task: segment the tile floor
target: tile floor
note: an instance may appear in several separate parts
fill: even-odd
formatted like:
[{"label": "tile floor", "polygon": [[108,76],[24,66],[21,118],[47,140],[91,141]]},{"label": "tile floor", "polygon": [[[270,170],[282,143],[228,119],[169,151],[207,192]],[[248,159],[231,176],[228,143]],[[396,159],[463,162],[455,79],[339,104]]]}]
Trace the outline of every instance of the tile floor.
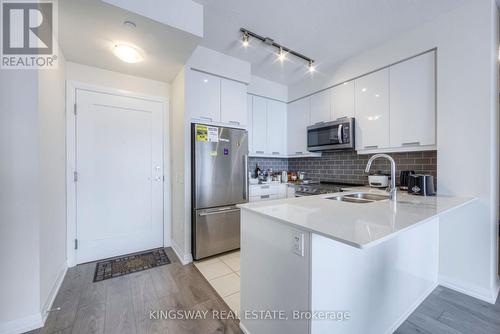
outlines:
[{"label": "tile floor", "polygon": [[218,293],[234,313],[240,314],[240,251],[235,252],[229,253],[216,257],[205,260],[194,262],[195,266],[210,284]]}]

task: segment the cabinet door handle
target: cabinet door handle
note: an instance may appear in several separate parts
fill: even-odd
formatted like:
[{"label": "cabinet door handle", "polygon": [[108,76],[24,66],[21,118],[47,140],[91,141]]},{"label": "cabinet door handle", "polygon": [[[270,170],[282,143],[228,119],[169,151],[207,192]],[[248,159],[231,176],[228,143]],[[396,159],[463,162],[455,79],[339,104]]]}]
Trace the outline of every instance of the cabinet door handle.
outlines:
[{"label": "cabinet door handle", "polygon": [[300,155],[304,154],[303,153],[302,151],[297,151],[299,152],[295,152],[295,154]]},{"label": "cabinet door handle", "polygon": [[419,146],[420,144],[420,142],[418,141],[414,142],[412,142],[402,143],[402,146]]},{"label": "cabinet door handle", "polygon": [[373,145],[369,146],[364,146],[365,149],[374,149],[378,148],[378,145]]},{"label": "cabinet door handle", "polygon": [[261,189],[268,189],[271,187],[268,185],[266,186],[261,186]]},{"label": "cabinet door handle", "polygon": [[259,197],[262,199],[266,199],[270,197],[270,195],[263,195]]},{"label": "cabinet door handle", "polygon": [[230,124],[240,125],[240,122],[238,121],[229,121]]},{"label": "cabinet door handle", "polygon": [[281,153],[279,152],[272,152],[273,155],[278,155]]},{"label": "cabinet door handle", "polygon": [[198,117],[202,120],[206,120],[210,122],[212,122],[212,118],[208,117]]},{"label": "cabinet door handle", "polygon": [[317,122],[313,125],[319,125],[325,123],[324,121],[320,121],[318,122]]},{"label": "cabinet door handle", "polygon": [[264,154],[264,151],[256,151],[257,154]]}]

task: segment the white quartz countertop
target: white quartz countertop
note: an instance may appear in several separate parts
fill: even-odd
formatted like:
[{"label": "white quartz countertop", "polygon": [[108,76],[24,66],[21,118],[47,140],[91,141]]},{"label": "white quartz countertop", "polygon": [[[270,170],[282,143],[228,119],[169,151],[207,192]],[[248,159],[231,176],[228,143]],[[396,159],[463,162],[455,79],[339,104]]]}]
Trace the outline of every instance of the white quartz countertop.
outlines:
[{"label": "white quartz countertop", "polygon": [[[358,248],[367,248],[389,239],[401,232],[419,224],[427,222],[439,215],[467,204],[474,201],[474,198],[464,198],[438,195],[429,197],[410,195],[399,190],[396,202],[385,200],[369,203],[352,203],[326,199],[334,194],[300,197],[288,199],[249,203],[238,205],[241,209],[251,211],[268,217],[274,220],[291,225],[304,230],[327,237]],[[364,187],[346,188],[336,195],[344,195],[357,192],[387,193],[383,191]]]}]

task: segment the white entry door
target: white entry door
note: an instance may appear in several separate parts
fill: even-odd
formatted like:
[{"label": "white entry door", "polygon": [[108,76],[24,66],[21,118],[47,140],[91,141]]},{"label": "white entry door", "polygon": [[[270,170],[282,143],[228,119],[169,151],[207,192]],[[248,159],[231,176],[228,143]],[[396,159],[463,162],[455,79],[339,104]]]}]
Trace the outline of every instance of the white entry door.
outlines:
[{"label": "white entry door", "polygon": [[159,102],[76,89],[76,122],[75,126],[76,140],[76,206],[77,264],[163,246],[163,104]]}]

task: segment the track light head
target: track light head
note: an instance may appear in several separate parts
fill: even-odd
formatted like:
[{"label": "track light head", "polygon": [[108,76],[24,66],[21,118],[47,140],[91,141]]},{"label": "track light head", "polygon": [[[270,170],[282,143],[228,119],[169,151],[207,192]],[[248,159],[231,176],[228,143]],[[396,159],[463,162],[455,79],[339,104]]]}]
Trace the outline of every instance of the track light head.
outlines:
[{"label": "track light head", "polygon": [[311,73],[315,72],[316,68],[313,61],[311,59],[309,62],[308,69],[310,73]]},{"label": "track light head", "polygon": [[242,44],[245,48],[249,46],[249,36],[247,32],[245,31],[242,36]]},{"label": "track light head", "polygon": [[278,60],[283,63],[286,59],[286,53],[284,52],[282,47],[280,47],[279,52],[277,56],[278,56]]}]

